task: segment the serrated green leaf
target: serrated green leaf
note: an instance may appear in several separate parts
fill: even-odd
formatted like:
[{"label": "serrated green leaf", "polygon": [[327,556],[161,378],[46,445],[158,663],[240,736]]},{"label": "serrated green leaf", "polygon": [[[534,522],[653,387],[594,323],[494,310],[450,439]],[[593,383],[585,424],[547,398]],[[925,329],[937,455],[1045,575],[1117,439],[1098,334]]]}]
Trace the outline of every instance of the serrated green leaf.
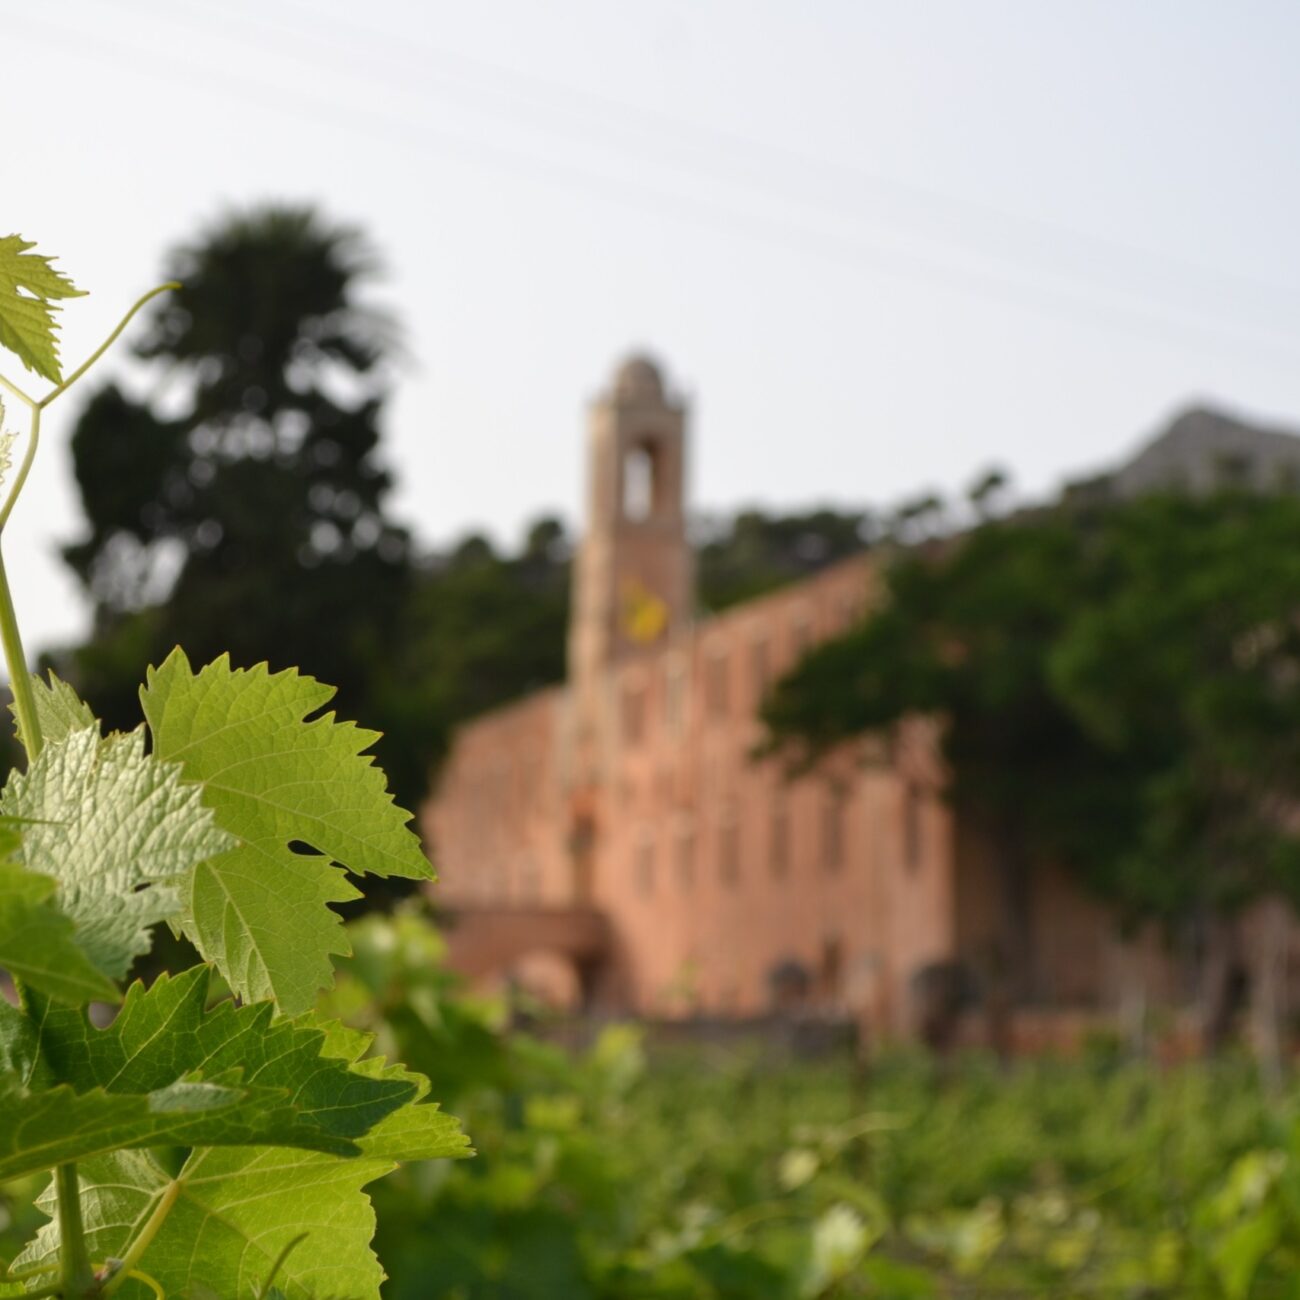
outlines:
[{"label": "serrated green leaf", "polygon": [[[225,1300],[252,1300],[287,1244],[306,1231],[308,1238],[291,1251],[276,1274],[276,1285],[289,1300],[378,1299],[384,1274],[370,1246],[375,1226],[374,1211],[361,1188],[390,1170],[391,1162],[375,1159],[340,1160],[284,1148],[253,1148],[235,1151],[206,1150],[192,1155],[175,1182],[146,1152],[126,1152],[79,1165],[87,1243],[93,1259],[122,1257],[137,1225],[146,1221],[165,1196],[174,1196],[170,1211],[139,1264],[170,1295],[183,1296],[200,1284]],[[12,1267],[16,1271],[58,1260],[58,1224],[46,1224]],[[125,1300],[148,1297],[150,1292],[129,1282],[117,1294]],[[37,1203],[45,1213],[54,1214],[53,1197],[47,1194]]]},{"label": "serrated green leaf", "polygon": [[[272,674],[264,663],[250,670],[233,670],[225,656],[195,674],[179,649],[159,668],[151,670],[141,696],[157,756],[183,765],[185,780],[202,784],[204,803],[215,811],[218,825],[238,839],[237,846],[198,867],[194,876],[184,931],[240,995],[250,999],[273,998],[285,1012],[304,1011],[333,976],[329,956],[350,951],[339,918],[328,905],[359,896],[336,863],[353,873],[431,879],[433,872],[408,824],[410,815],[395,807],[381,771],[364,752],[379,737],[329,713],[306,721],[331,699],[334,690],[292,670]],[[295,840],[312,846],[313,856],[292,851]]]},{"label": "serrated green leaf", "polygon": [[445,1112],[435,1103],[423,1101],[418,1104],[404,1106],[387,1117],[358,1143],[364,1155],[393,1162],[407,1162],[451,1158],[458,1159],[472,1157],[475,1153],[457,1118]]},{"label": "serrated green leaf", "polygon": [[[27,824],[19,819],[0,816],[0,967],[48,996],[78,1005],[93,1000],[116,1002],[121,998],[117,987],[96,968],[78,944],[74,923],[59,910],[55,897],[58,887],[52,878],[29,870],[13,860],[21,846],[21,833]],[[4,1060],[4,1044],[0,1041],[0,1066]]]},{"label": "serrated green leaf", "polygon": [[83,295],[63,273],[53,268],[50,258],[29,252],[35,245],[17,235],[0,236],[0,345],[14,353],[28,369],[55,383],[62,379],[56,340],[55,301]]},{"label": "serrated green leaf", "polygon": [[6,1074],[24,1078],[29,1076],[33,1062],[37,1059],[35,1027],[24,1013],[0,996],[0,1077]]},{"label": "serrated green leaf", "polygon": [[175,1144],[247,1142],[263,1109],[284,1102],[283,1092],[272,1089],[253,1089],[206,1082],[179,1082],[146,1094],[112,1094],[100,1088],[80,1094],[67,1085],[30,1093],[11,1077],[0,1076],[0,1180],[39,1173],[59,1164],[130,1148]]},{"label": "serrated green leaf", "polygon": [[[373,1135],[361,1140],[362,1156],[349,1160],[282,1148],[207,1149],[193,1152],[174,1180],[145,1152],[125,1152],[79,1165],[88,1244],[94,1258],[122,1257],[134,1233],[166,1196],[172,1198],[171,1210],[140,1261],[140,1268],[158,1281],[168,1295],[184,1295],[199,1284],[227,1300],[253,1300],[276,1263],[275,1286],[289,1300],[327,1300],[331,1297],[376,1300],[384,1274],[370,1247],[375,1225],[373,1209],[361,1188],[394,1168],[384,1140]],[[456,1158],[469,1153],[455,1121],[444,1115],[442,1140],[433,1140],[433,1125],[423,1121],[425,1158]],[[58,1224],[49,1222],[13,1266],[26,1269],[58,1258]],[[380,1131],[409,1111],[439,1113],[433,1105],[406,1106],[380,1125]],[[144,1300],[150,1293],[127,1285],[119,1294],[126,1300]],[[51,1193],[37,1203],[49,1215],[55,1210]],[[306,1238],[280,1259],[286,1248],[304,1233]]]},{"label": "serrated green leaf", "polygon": [[270,1004],[238,1007],[228,1001],[205,1011],[210,971],[200,966],[174,978],[163,976],[148,990],[137,982],[110,1028],[96,1030],[83,1014],[34,1000],[28,1017],[0,1016],[0,1044],[12,1072],[0,1077],[0,1180],[120,1149],[170,1144],[197,1146],[277,1144],[339,1155],[358,1155],[361,1141],[419,1094],[425,1081],[396,1070],[356,1070],[348,1060],[323,1054],[327,1036],[312,1024],[273,1020]]},{"label": "serrated green leaf", "polygon": [[[311,1036],[324,1065],[348,1071],[372,1084],[396,1084],[416,1100],[392,1109],[355,1142],[353,1159],[282,1147],[198,1147],[173,1179],[146,1152],[125,1150],[79,1163],[88,1244],[94,1258],[122,1257],[132,1238],[165,1197],[172,1208],[139,1264],[171,1295],[198,1294],[200,1285],[224,1300],[254,1298],[275,1266],[275,1284],[288,1300],[376,1297],[383,1274],[370,1248],[375,1216],[361,1188],[392,1170],[398,1160],[460,1158],[473,1154],[457,1120],[426,1101],[428,1079],[377,1058],[356,1059],[371,1044],[370,1036],[314,1015],[271,1027]],[[46,1225],[14,1266],[27,1269],[57,1259],[59,1241],[57,1222]],[[135,1009],[135,989],[117,1020],[126,1022],[124,1040],[161,1039]],[[152,1010],[170,1025],[190,1022],[193,1012],[170,1016],[166,1008],[178,1001],[174,991],[161,996]],[[329,1097],[329,1087],[303,1092],[304,1114],[319,1115],[310,1097]],[[113,1070],[114,1053],[105,1051],[91,1072],[96,1079]],[[150,1293],[129,1283],[119,1293],[123,1300],[145,1299]],[[37,1203],[53,1216],[53,1195],[49,1192]],[[245,1082],[258,1082],[275,1076],[252,1071]],[[287,1247],[305,1233],[305,1239],[281,1258]],[[171,982],[182,988],[189,974]]]},{"label": "serrated green leaf", "polygon": [[0,861],[0,967],[51,997],[78,1005],[95,1000],[115,1002],[120,998],[116,985],[97,970],[78,944],[74,924],[51,901],[58,884],[51,878],[29,870],[15,863]]},{"label": "serrated green leaf", "polygon": [[[98,729],[98,722],[89,706],[80,699],[72,688],[50,671],[46,680],[35,674],[31,678],[38,722],[44,743],[63,739],[72,732],[89,728]],[[11,703],[9,707],[15,723],[15,734],[24,748],[28,749],[28,740],[23,734],[15,705]]]},{"label": "serrated green leaf", "polygon": [[387,1117],[369,1132],[360,1144],[365,1153],[404,1162],[458,1156],[465,1157],[475,1154],[456,1118],[441,1111],[438,1106],[424,1101],[429,1089],[429,1079],[398,1064],[389,1064],[380,1057],[365,1057],[373,1042],[373,1035],[313,1012],[299,1020],[317,1029],[324,1035],[320,1055],[346,1061],[358,1072],[379,1079],[404,1081],[415,1087],[414,1104],[404,1106]]},{"label": "serrated green leaf", "polygon": [[181,782],[179,768],[144,753],[143,730],[101,738],[89,727],[47,743],[25,773],[13,771],[0,797],[0,813],[32,822],[24,831],[21,854],[25,866],[57,881],[59,909],[76,923],[78,943],[101,973],[119,979],[135,957],[149,950],[149,925],[176,916],[182,909],[181,891],[195,865],[228,847],[231,838],[219,829],[194,788]]},{"label": "serrated green leaf", "polygon": [[356,1151],[349,1141],[322,1147],[313,1135],[359,1139],[399,1107],[418,1097],[423,1079],[389,1067],[380,1074],[354,1066],[354,1059],[332,1051],[327,1029],[313,1020],[273,1020],[273,1006],[265,1002],[239,1007],[227,1000],[208,1010],[211,970],[201,965],[175,976],[161,975],[150,988],[133,984],[118,1015],[107,1029],[95,1029],[83,1013],[35,1004],[31,1011],[46,1083],[68,1083],[81,1092],[98,1086],[116,1093],[148,1093],[181,1079],[228,1081],[234,1071],[242,1085],[284,1090],[293,1100],[277,1119],[269,1116],[259,1141],[295,1145],[304,1142],[315,1149]]}]

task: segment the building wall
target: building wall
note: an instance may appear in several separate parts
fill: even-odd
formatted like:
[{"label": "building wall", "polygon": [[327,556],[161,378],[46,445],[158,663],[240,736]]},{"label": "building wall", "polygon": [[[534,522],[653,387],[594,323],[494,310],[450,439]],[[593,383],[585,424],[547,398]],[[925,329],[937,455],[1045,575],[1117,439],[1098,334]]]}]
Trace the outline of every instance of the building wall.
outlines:
[{"label": "building wall", "polygon": [[617,920],[621,960],[626,966],[629,995],[638,1008],[666,1013],[703,1010],[749,1013],[767,1008],[769,970],[783,960],[802,963],[825,998],[837,997],[860,934],[844,932],[846,907],[854,910],[871,865],[860,774],[843,761],[791,782],[774,761],[755,762],[751,753],[761,738],[756,712],[764,689],[808,645],[848,624],[866,597],[867,568],[855,563],[808,583],[709,620],[676,638],[665,650],[625,659],[614,668],[617,731],[608,778],[608,814],[602,826],[598,900]]},{"label": "building wall", "polygon": [[[895,742],[848,745],[807,772],[790,773],[775,759],[756,759],[763,692],[811,646],[848,628],[876,593],[875,562],[865,555],[707,620],[694,619],[690,585],[693,563],[686,531],[687,408],[646,358],[630,358],[589,408],[587,528],[576,561],[568,682],[463,727],[421,820],[442,877],[437,896],[452,912],[498,913],[498,926],[464,925],[462,937],[491,933],[498,952],[537,908],[570,909],[575,924],[550,926],[552,936],[577,935],[593,907],[607,920],[608,948],[598,980],[586,955],[569,954],[582,968],[584,994],[618,1007],[657,1015],[754,1014],[793,1002],[844,1011],[889,1027],[905,1029],[910,1014],[909,987],[918,969],[952,956],[955,940],[952,831],[931,729],[918,722],[901,729]],[[648,491],[638,505],[629,500],[629,483],[649,469]]]},{"label": "building wall", "polygon": [[[754,758],[762,734],[757,712],[764,690],[810,646],[847,628],[872,596],[874,565],[863,556],[681,631],[661,646],[626,655],[609,667],[600,692],[604,724],[590,771],[575,760],[570,691],[561,687],[496,711],[462,729],[421,822],[441,875],[436,897],[452,909],[596,905],[610,921],[609,970],[602,986],[609,1001],[635,1011],[668,1016],[707,1012],[747,1015],[771,1009],[776,968],[794,963],[807,975],[807,1001],[903,1029],[909,1015],[907,983],[916,968],[949,955],[954,941],[951,830],[928,728],[913,723],[890,754],[868,746],[849,746],[807,774],[791,775],[778,760]],[[575,859],[590,854],[588,894]]]},{"label": "building wall", "polygon": [[431,798],[419,810],[419,826],[439,874],[437,900],[449,906],[568,904],[572,897],[571,856],[565,836],[567,805],[557,741],[567,703],[566,691],[560,688],[536,693],[519,702],[486,714],[460,730]]},{"label": "building wall", "polygon": [[[1028,986],[1010,996],[1030,1018],[1025,1045],[1061,1044],[1092,1016],[1141,1016],[1143,1006],[1182,1003],[1236,960],[1251,965],[1250,980],[1290,1005],[1300,1004],[1300,927],[1251,915],[1210,958],[1172,956],[1156,933],[1122,936],[1114,916],[1049,864],[1036,863],[1019,909],[1023,924],[1008,940],[1006,892],[995,846],[947,807],[937,724],[920,719],[842,749],[803,774],[755,756],[763,691],[810,647],[844,630],[878,595],[875,561],[866,554],[705,621],[692,618],[685,506],[687,410],[645,358],[632,358],[591,406],[588,526],[576,564],[568,683],[496,711],[462,728],[420,822],[442,878],[435,897],[453,912],[474,918],[451,943],[469,973],[552,960],[548,984],[611,1007],[658,1016],[752,1015],[795,1002],[847,1013],[880,1033],[905,1033],[925,1017],[928,968],[969,971],[988,1011],[998,1002],[999,943],[1021,945],[1031,957]],[[1206,485],[1249,452],[1250,482],[1273,481],[1300,462],[1299,441],[1194,411],[1103,487],[1107,491]],[[653,490],[643,513],[628,510],[629,460],[646,453],[654,463]]]}]

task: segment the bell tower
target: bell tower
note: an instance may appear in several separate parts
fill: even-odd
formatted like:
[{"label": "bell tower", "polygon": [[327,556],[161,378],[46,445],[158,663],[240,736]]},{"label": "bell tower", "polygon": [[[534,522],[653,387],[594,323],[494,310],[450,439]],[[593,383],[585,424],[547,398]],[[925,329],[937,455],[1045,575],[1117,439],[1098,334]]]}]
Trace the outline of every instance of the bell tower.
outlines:
[{"label": "bell tower", "polygon": [[619,367],[609,390],[595,399],[589,413],[587,527],[578,552],[570,619],[569,676],[581,696],[594,690],[605,666],[625,652],[661,642],[690,621],[693,608],[692,556],[686,533],[685,496],[685,404],[667,394],[658,368],[643,356],[632,356]]}]

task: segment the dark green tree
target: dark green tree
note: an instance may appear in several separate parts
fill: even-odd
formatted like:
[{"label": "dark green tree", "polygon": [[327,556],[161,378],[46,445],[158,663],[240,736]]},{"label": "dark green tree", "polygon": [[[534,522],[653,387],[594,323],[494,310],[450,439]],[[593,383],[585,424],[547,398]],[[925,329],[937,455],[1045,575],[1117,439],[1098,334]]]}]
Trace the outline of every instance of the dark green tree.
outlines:
[{"label": "dark green tree", "polygon": [[518,554],[500,555],[486,538],[472,534],[448,554],[428,561],[419,574],[404,614],[394,652],[393,699],[386,711],[400,731],[419,728],[408,744],[421,746],[431,767],[444,757],[458,723],[533,690],[564,680],[571,550],[561,524],[550,518],[533,523]]},{"label": "dark green tree", "polygon": [[[1146,770],[1140,834],[1114,862],[1122,894],[1144,910],[1181,927],[1202,955],[1202,968],[1218,976],[1202,988],[1211,1045],[1224,1039],[1248,997],[1262,1066],[1273,1082],[1280,1080],[1286,983],[1283,975],[1288,909],[1300,904],[1300,592],[1300,503],[1291,495],[1263,496],[1229,492],[1208,499],[1152,498],[1111,514],[1096,548],[1097,597],[1077,618],[1053,658],[1053,676],[1060,694],[1094,736],[1113,753]],[[1236,918],[1256,902],[1249,935]]]},{"label": "dark green tree", "polygon": [[[178,642],[200,663],[228,648],[236,664],[294,665],[338,687],[340,712],[386,725],[390,647],[411,585],[410,540],[384,508],[391,481],[379,458],[380,420],[394,338],[392,323],[360,297],[377,264],[358,231],[331,223],[309,208],[269,206],[228,215],[169,257],[166,274],[183,285],[154,308],[136,352],[152,382],[144,398],[112,383],[92,398],[72,434],[74,464],[89,530],[64,553],[95,601],[94,638],[72,656],[71,674],[111,725],[130,725],[139,717],[132,682]],[[383,756],[404,798],[418,793],[420,758],[387,742]]]},{"label": "dark green tree", "polygon": [[1294,497],[1227,494],[1207,499],[1153,498],[1113,513],[1100,533],[1093,562],[1098,572],[1097,596],[1078,616],[1053,657],[1052,672],[1059,693],[1101,745],[1150,772],[1143,788],[1141,833],[1115,861],[1123,894],[1154,915],[1193,922],[1204,943],[1225,945],[1227,961],[1244,971],[1249,963],[1231,919],[1246,905],[1269,896],[1300,904],[1300,618],[1300,503]]},{"label": "dark green tree", "polygon": [[697,568],[700,603],[711,613],[811,574],[828,565],[863,550],[873,535],[873,519],[864,511],[843,512],[825,508],[783,515],[748,509],[725,521],[705,527],[697,549]]}]

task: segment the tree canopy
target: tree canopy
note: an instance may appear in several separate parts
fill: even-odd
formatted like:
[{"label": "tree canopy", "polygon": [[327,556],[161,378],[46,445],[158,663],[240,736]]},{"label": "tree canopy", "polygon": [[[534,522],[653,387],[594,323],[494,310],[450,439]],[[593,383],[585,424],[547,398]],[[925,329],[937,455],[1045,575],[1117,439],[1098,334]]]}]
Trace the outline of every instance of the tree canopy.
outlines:
[{"label": "tree canopy", "polygon": [[728,519],[708,521],[702,526],[697,550],[698,596],[703,609],[714,612],[811,574],[832,563],[862,550],[873,534],[873,518],[864,511],[839,511],[824,507],[785,515],[748,508]]},{"label": "tree canopy", "polygon": [[[201,663],[228,649],[237,664],[293,665],[339,688],[340,709],[376,720],[385,658],[412,581],[409,535],[386,512],[391,479],[379,456],[380,425],[395,328],[362,294],[378,263],[362,235],[307,208],[265,207],[228,215],[169,257],[166,272],[183,286],[154,308],[136,352],[150,381],[143,397],[112,383],[91,398],[72,435],[74,465],[89,529],[65,554],[95,602],[95,635],[74,657],[69,671],[113,726],[139,719],[133,684],[145,662],[159,663],[177,643]],[[411,762],[388,745],[384,755],[409,790]]]},{"label": "tree canopy", "polygon": [[982,524],[959,538],[895,553],[887,567],[883,605],[842,637],[815,648],[774,690],[763,711],[773,746],[809,755],[917,713],[941,717],[953,802],[997,834],[1004,850],[1054,856],[1132,917],[1184,918],[1202,909],[1231,909],[1274,889],[1300,900],[1298,753],[1300,741],[1300,500],[1287,496],[1222,495],[1200,499],[1158,496],[1116,505],[1099,516],[1051,510]]},{"label": "tree canopy", "polygon": [[1293,497],[1226,494],[1208,499],[1157,497],[1112,514],[1089,556],[1096,595],[1079,609],[1051,659],[1052,687],[1105,753],[1124,758],[1143,774],[1140,834],[1115,864],[1121,894],[1146,910],[1169,914],[1199,907],[1228,912],[1263,894],[1279,892],[1300,904],[1300,551],[1300,501]]}]

